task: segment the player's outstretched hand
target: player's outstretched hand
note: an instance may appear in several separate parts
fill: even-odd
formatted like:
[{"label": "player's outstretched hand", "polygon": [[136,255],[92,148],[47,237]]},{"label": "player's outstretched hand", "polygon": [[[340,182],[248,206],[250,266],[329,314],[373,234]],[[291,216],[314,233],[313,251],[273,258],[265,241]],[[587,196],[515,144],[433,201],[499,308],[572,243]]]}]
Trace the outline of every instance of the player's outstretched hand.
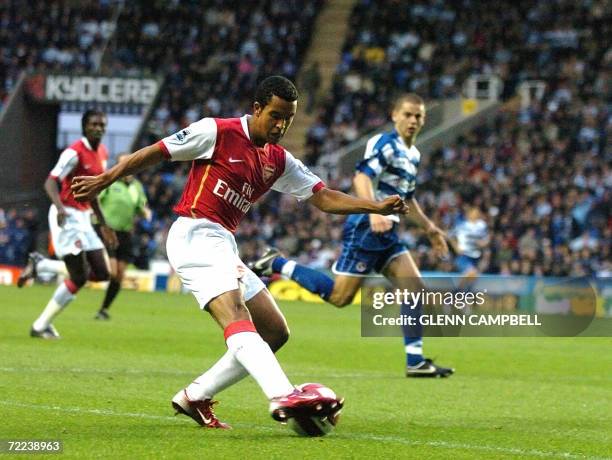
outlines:
[{"label": "player's outstretched hand", "polygon": [[386,215],[393,214],[405,214],[408,210],[408,205],[403,201],[399,195],[393,195],[379,202],[380,208],[378,214]]},{"label": "player's outstretched hand", "polygon": [[98,194],[102,190],[108,185],[105,182],[102,175],[97,176],[77,176],[72,179],[71,188],[75,198],[78,201],[92,201]]}]

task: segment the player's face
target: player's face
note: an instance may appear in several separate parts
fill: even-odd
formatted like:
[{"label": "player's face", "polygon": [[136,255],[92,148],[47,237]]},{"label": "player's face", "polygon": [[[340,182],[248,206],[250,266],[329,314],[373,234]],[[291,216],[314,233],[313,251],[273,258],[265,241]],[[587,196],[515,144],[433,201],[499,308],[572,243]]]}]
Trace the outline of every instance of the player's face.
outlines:
[{"label": "player's face", "polygon": [[468,220],[473,221],[477,221],[480,217],[480,211],[476,208],[472,208],[468,211],[467,216]]},{"label": "player's face", "polygon": [[106,117],[99,115],[94,115],[89,117],[85,125],[84,133],[86,138],[91,141],[98,143],[100,142],[105,133],[106,127],[107,122]]},{"label": "player's face", "polygon": [[296,113],[297,107],[297,101],[289,102],[277,96],[273,95],[272,100],[263,108],[259,103],[255,102],[254,107],[255,129],[254,138],[264,139],[266,143],[277,144],[282,138],[290,126]]},{"label": "player's face", "polygon": [[404,101],[392,114],[392,119],[398,132],[404,141],[412,145],[425,122],[425,108],[423,104],[418,104],[407,101]]}]

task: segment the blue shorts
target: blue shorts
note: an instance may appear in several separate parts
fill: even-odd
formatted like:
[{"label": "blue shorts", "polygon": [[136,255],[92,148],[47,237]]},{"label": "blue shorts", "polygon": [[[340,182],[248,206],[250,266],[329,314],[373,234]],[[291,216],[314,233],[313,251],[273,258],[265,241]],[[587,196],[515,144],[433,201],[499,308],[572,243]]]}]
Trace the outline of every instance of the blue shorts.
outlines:
[{"label": "blue shorts", "polygon": [[345,223],[343,233],[343,248],[340,256],[334,265],[333,272],[342,275],[365,276],[374,273],[380,273],[389,262],[400,254],[408,252],[406,245],[401,242],[397,233],[397,224],[388,232],[378,234],[371,231],[369,218],[367,214],[349,215]]},{"label": "blue shorts", "polygon": [[455,260],[455,264],[456,268],[459,272],[464,273],[468,271],[473,269],[477,269],[479,258],[470,257],[466,255],[459,255]]}]

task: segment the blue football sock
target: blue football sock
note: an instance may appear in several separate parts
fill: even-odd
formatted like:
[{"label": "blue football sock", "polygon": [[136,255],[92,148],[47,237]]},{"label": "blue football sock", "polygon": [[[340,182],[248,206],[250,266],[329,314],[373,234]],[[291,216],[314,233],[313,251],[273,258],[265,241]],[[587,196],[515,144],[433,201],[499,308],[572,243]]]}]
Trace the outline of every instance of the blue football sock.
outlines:
[{"label": "blue football sock", "polygon": [[403,330],[407,366],[415,366],[424,361],[422,349],[423,342],[422,339],[422,326],[419,321],[419,319],[422,313],[422,309],[420,305],[414,308],[411,308],[404,304],[401,307],[401,314],[416,319],[414,326],[404,325]]},{"label": "blue football sock", "polygon": [[331,294],[334,286],[334,280],[327,275],[318,271],[296,263],[292,261],[279,256],[274,259],[272,263],[272,270],[276,273],[280,273],[296,282],[307,290],[320,296],[323,300],[327,300]]},{"label": "blue football sock", "polygon": [[295,281],[309,291],[319,295],[324,300],[328,300],[333,290],[334,284],[334,280],[327,275],[318,271],[298,264],[295,267],[291,276],[291,279]]},{"label": "blue football sock", "polygon": [[281,273],[282,268],[288,261],[288,260],[280,256],[278,256],[273,260],[272,264],[272,268],[273,272],[277,273]]}]

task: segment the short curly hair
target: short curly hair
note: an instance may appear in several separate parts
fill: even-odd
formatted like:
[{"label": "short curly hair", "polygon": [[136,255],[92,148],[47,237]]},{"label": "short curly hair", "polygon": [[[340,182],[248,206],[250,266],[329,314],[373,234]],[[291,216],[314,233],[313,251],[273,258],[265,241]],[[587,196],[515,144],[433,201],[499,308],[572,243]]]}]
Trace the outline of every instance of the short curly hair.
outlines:
[{"label": "short curly hair", "polygon": [[276,75],[265,78],[258,86],[255,95],[255,102],[257,102],[264,108],[270,101],[274,95],[289,102],[297,101],[298,97],[298,92],[294,84],[288,79],[280,75]]}]

